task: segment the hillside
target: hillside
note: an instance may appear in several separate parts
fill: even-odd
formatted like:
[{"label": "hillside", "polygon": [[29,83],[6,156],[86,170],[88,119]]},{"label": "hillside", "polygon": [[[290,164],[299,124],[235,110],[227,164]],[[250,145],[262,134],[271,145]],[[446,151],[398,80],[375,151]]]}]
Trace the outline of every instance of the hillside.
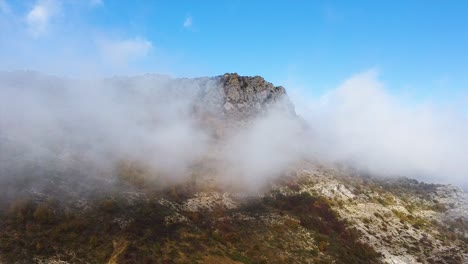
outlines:
[{"label": "hillside", "polygon": [[[350,166],[300,155],[303,151],[295,141],[280,142],[285,137],[301,138],[309,127],[297,116],[284,88],[267,82],[261,77],[246,77],[235,74],[227,74],[211,78],[179,79],[153,75],[103,80],[100,87],[111,90],[112,102],[135,102],[129,106],[110,113],[132,112],[130,121],[121,123],[122,113],[110,126],[133,133],[118,134],[110,149],[104,139],[114,137],[96,121],[84,130],[73,112],[55,126],[58,135],[66,135],[62,141],[46,138],[53,143],[39,144],[43,137],[42,131],[33,134],[34,146],[3,126],[1,132],[0,168],[2,188],[0,208],[0,263],[464,263],[468,262],[468,196],[455,186],[425,183],[405,177],[387,177],[366,173]],[[40,75],[29,83],[17,81],[22,73],[4,74],[1,84],[16,89],[50,89],[59,102],[67,106],[67,90],[61,90],[64,81]],[[101,131],[104,136],[92,133],[94,142],[84,142],[80,135],[87,135],[88,131]],[[155,134],[164,140],[156,142],[146,140],[147,131]],[[128,125],[143,124],[141,129],[134,130]],[[266,149],[253,155],[260,146]],[[89,113],[102,115],[92,108]],[[115,142],[125,142],[116,149]],[[139,108],[147,106],[149,114]],[[167,127],[183,128],[165,131]],[[295,129],[283,131],[284,126]],[[85,97],[87,104],[93,98]],[[30,153],[40,153],[39,158]]]}]

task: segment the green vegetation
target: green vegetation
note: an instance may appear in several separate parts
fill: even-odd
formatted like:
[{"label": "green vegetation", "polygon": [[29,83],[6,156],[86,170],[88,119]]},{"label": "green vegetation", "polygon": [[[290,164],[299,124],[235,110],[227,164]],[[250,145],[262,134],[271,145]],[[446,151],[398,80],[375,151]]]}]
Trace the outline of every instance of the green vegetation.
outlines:
[{"label": "green vegetation", "polygon": [[410,214],[406,214],[400,211],[396,210],[392,210],[393,213],[399,218],[401,223],[403,224],[407,224],[405,223],[412,225],[414,228],[419,229],[428,228],[426,227],[432,226],[431,223],[424,219],[423,218],[414,216]]}]

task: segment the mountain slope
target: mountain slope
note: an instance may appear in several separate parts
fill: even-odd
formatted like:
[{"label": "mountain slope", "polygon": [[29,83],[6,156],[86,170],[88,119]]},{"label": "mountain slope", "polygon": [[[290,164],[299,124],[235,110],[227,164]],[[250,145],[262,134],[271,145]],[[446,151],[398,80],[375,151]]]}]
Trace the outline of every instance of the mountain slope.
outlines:
[{"label": "mountain slope", "polygon": [[[274,158],[288,152],[282,144],[276,153],[260,152],[264,160],[243,151],[254,151],[260,146],[276,144],[269,138],[264,142],[265,133],[282,134],[277,130],[261,129],[260,138],[256,134],[252,141],[235,140],[231,145],[225,142],[263,121],[263,116],[286,116],[301,129],[306,129],[296,115],[284,88],[275,86],[260,77],[244,77],[232,73],[213,78],[177,79],[152,75],[130,78],[116,78],[105,80],[102,88],[117,87],[117,92],[105,93],[118,102],[136,102],[122,109],[132,111],[137,122],[124,122],[125,126],[144,124],[144,130],[137,130],[139,135],[173,126],[173,118],[182,120],[183,128],[195,133],[201,133],[208,146],[201,145],[205,151],[189,157],[161,144],[149,145],[167,152],[147,152],[147,155],[157,155],[157,160],[127,152],[123,155],[100,156],[90,148],[67,139],[64,144],[39,145],[52,150],[45,159],[19,159],[29,151],[22,149],[6,125],[2,127],[2,149],[0,163],[3,190],[0,205],[0,262],[5,263],[464,263],[468,262],[467,197],[462,191],[452,186],[428,184],[405,178],[385,178],[368,175],[343,165],[303,159],[278,166],[283,160]],[[31,89],[33,85],[25,80],[18,82],[12,77],[8,82],[9,87]],[[137,153],[142,152],[149,141],[139,144],[138,137],[131,137],[130,143],[137,146]],[[188,153],[194,141],[191,137],[188,143],[176,146]],[[154,111],[148,116],[136,111],[141,106]],[[254,148],[243,148],[236,153],[236,144],[252,144]],[[46,87],[63,85],[41,76],[47,80]],[[169,163],[175,157],[183,157],[187,162]],[[163,133],[154,132],[161,138],[176,130]],[[71,154],[63,155],[65,148],[70,148]],[[251,167],[258,161],[264,167]],[[84,149],[74,153],[76,145]],[[107,165],[107,158],[116,160]],[[156,103],[164,107],[152,108]],[[94,129],[102,129],[97,122]],[[121,150],[113,147],[112,153]]]}]

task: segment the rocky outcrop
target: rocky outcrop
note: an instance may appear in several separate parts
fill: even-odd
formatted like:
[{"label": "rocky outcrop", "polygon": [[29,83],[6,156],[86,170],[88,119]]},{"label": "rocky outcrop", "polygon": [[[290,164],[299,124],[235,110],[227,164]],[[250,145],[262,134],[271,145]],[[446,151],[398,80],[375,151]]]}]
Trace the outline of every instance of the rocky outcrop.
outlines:
[{"label": "rocky outcrop", "polygon": [[244,118],[249,117],[258,113],[263,112],[273,105],[292,114],[295,113],[294,108],[287,96],[285,88],[281,86],[275,86],[271,83],[266,81],[260,76],[249,77],[245,76],[240,76],[236,73],[227,73],[218,77],[224,92],[224,99],[223,110],[227,116],[231,117]]}]

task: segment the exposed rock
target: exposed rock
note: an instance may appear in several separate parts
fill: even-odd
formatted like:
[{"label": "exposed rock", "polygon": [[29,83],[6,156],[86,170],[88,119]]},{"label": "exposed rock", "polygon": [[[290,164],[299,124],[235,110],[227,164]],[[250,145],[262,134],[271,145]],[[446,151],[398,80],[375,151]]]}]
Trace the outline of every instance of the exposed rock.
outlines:
[{"label": "exposed rock", "polygon": [[274,104],[291,114],[295,114],[294,107],[287,97],[286,90],[281,86],[275,86],[271,83],[266,81],[260,76],[248,77],[244,76],[240,76],[236,73],[226,74],[219,77],[217,77],[221,83],[224,91],[224,109],[228,117],[242,118],[246,118],[266,110],[270,106]]},{"label": "exposed rock", "polygon": [[450,185],[445,186],[441,186],[436,189],[436,193],[432,194],[433,199],[442,204],[448,209],[446,213],[446,218],[449,220],[455,220],[459,218],[463,218],[466,222],[468,219],[468,194],[463,192],[461,189]]},{"label": "exposed rock", "polygon": [[189,219],[183,215],[179,213],[175,213],[169,216],[166,216],[164,220],[166,226],[174,224],[181,223],[189,222]]},{"label": "exposed rock", "polygon": [[[348,199],[352,199],[356,196],[342,184],[336,181],[331,181],[327,182],[322,182],[315,185],[310,188],[311,190],[315,190],[316,191],[322,195],[329,198]],[[306,191],[307,189],[303,190]]]},{"label": "exposed rock", "polygon": [[217,208],[220,209],[232,209],[237,207],[237,204],[229,197],[227,193],[222,194],[216,193],[197,193],[194,198],[188,199],[182,206],[183,210],[194,212],[205,210],[211,211]]}]

